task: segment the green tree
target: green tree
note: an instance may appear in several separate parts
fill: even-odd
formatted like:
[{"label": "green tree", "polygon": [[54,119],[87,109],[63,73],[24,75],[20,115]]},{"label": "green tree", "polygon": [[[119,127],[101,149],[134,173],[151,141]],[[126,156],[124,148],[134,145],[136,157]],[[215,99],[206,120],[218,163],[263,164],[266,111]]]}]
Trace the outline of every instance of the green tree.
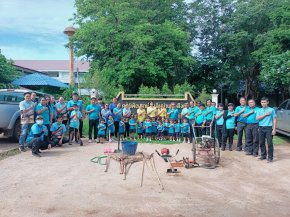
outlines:
[{"label": "green tree", "polygon": [[[193,34],[189,27],[187,20],[187,13],[186,4],[181,0],[134,0],[130,1],[122,0],[119,1],[111,0],[104,1],[100,0],[76,0],[76,7],[77,11],[74,17],[74,21],[80,26],[74,37],[74,41],[77,55],[81,56],[85,56],[92,62],[91,67],[91,74],[97,74],[98,82],[110,89],[118,89],[122,88],[126,93],[136,93],[142,84],[149,87],[158,87],[160,90],[166,81],[171,88],[176,84],[182,84],[194,70],[195,60],[191,54],[191,41]],[[101,87],[102,91],[107,95],[107,91]]]},{"label": "green tree", "polygon": [[0,53],[0,88],[7,88],[15,86],[11,84],[12,81],[18,77],[19,77],[20,73],[17,71],[12,62],[12,61],[6,59],[4,55]]},{"label": "green tree", "polygon": [[178,84],[174,86],[174,91],[173,89],[174,94],[185,94],[183,93],[188,92],[193,93],[195,90],[195,86],[190,84],[187,82],[186,82],[182,84]]}]

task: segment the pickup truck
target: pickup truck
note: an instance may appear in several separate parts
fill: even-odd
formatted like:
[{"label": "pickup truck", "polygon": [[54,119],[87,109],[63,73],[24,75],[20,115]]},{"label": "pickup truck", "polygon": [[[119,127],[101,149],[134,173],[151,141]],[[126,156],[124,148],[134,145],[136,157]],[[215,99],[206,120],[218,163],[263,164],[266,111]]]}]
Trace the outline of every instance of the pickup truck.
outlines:
[{"label": "pickup truck", "polygon": [[283,134],[287,136],[290,136],[290,99],[287,99],[278,107],[276,111],[277,117],[277,127],[276,131],[281,134]]},{"label": "pickup truck", "polygon": [[[4,132],[4,136],[11,137],[14,141],[18,141],[20,133],[21,127],[20,120],[20,116],[19,103],[23,100],[24,100],[23,94],[30,91],[31,90],[15,89],[0,89],[0,134]],[[45,94],[40,92],[36,92],[37,96],[40,97],[45,96]]]}]

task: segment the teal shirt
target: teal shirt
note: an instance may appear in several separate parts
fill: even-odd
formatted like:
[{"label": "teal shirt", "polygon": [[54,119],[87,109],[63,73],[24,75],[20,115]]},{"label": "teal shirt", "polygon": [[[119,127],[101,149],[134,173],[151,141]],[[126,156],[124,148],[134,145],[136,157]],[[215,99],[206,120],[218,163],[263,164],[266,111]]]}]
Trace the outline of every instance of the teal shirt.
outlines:
[{"label": "teal shirt", "polygon": [[188,118],[189,120],[193,120],[195,115],[195,111],[194,107],[189,107],[188,110],[189,115]]},{"label": "teal shirt", "polygon": [[136,120],[134,119],[129,119],[129,123],[130,127],[129,129],[134,130],[136,129]]},{"label": "teal shirt", "polygon": [[104,136],[105,134],[106,125],[101,123],[98,125],[98,135]]},{"label": "teal shirt", "polygon": [[[49,109],[47,110],[41,114],[37,114],[37,115],[41,115],[43,118],[43,124],[48,125],[46,124],[50,124],[50,114]],[[46,107],[48,106],[43,106],[39,103],[36,107],[36,112],[42,110]]]},{"label": "teal shirt", "polygon": [[212,120],[214,115],[216,114],[216,108],[213,106],[209,106],[211,107],[206,107],[205,111],[207,112],[205,113],[209,113],[206,115],[206,120]]},{"label": "teal shirt", "polygon": [[174,123],[170,123],[168,131],[168,133],[174,133],[175,132],[175,128]]},{"label": "teal shirt", "polygon": [[73,117],[77,112],[78,118],[71,118],[70,121],[70,125],[68,125],[72,128],[74,128],[78,129],[80,124],[80,119],[82,118],[82,114],[78,109],[77,111],[73,110],[71,113],[71,117]]},{"label": "teal shirt", "polygon": [[256,115],[259,116],[261,116],[268,112],[272,113],[271,114],[265,117],[261,120],[259,122],[259,126],[272,126],[273,124],[273,119],[276,118],[276,114],[274,109],[270,107],[265,108],[267,109],[261,108],[258,110]]},{"label": "teal shirt", "polygon": [[56,131],[61,128],[61,130],[60,130],[55,134],[53,135],[57,136],[61,136],[66,132],[66,128],[64,124],[58,124],[58,122],[54,122],[56,123],[53,123],[50,129],[51,133],[52,132]]},{"label": "teal shirt", "polygon": [[170,119],[177,120],[178,118],[178,116],[179,112],[177,108],[174,109],[174,111],[171,107],[168,111],[169,114],[170,112],[169,117]]},{"label": "teal shirt", "polygon": [[[259,122],[260,121],[256,120],[256,116],[257,112],[259,109],[260,108],[256,107],[253,109],[254,111],[255,112],[247,116],[247,120],[246,123],[249,124],[255,124]],[[249,107],[248,107],[245,112],[246,114],[250,112],[251,112],[252,109]]]},{"label": "teal shirt", "polygon": [[30,131],[28,136],[26,140],[26,142],[30,142],[31,141],[34,139],[34,135],[35,135],[39,134],[43,132],[44,129],[45,133],[44,133],[40,136],[40,140],[43,141],[44,141],[44,136],[48,136],[48,131],[46,126],[44,125],[33,124]]},{"label": "teal shirt", "polygon": [[182,133],[189,133],[189,123],[184,123],[181,125],[182,129]]},{"label": "teal shirt", "polygon": [[149,122],[145,121],[143,124],[144,128],[145,128],[145,132],[147,133],[151,133],[151,130],[152,124],[149,120]]},{"label": "teal shirt", "polygon": [[112,120],[108,120],[108,129],[110,133],[114,133],[115,131],[114,121]]},{"label": "teal shirt", "polygon": [[175,131],[176,133],[180,133],[181,131],[181,124],[180,123],[176,123],[175,126]]},{"label": "teal shirt", "polygon": [[75,104],[77,104],[79,108],[80,111],[84,110],[83,109],[83,101],[81,100],[76,101],[70,100],[69,102],[68,100],[67,107],[68,108],[74,107],[72,106]]},{"label": "teal shirt", "polygon": [[235,125],[235,121],[236,117],[232,116],[230,116],[236,112],[234,111],[228,111],[226,123],[226,129],[234,129],[236,124]]},{"label": "teal shirt", "polygon": [[93,109],[95,110],[89,114],[89,118],[90,120],[94,120],[99,119],[99,115],[101,110],[101,108],[98,104],[92,105],[94,104],[91,104],[86,107],[86,111],[89,111]]},{"label": "teal shirt", "polygon": [[[247,113],[245,111],[250,107],[246,106],[246,108],[244,112],[238,116],[237,121],[240,122],[246,123],[247,122],[247,118],[243,117],[243,114]],[[242,106],[238,106],[237,108],[236,106],[235,113],[239,113],[244,107]]]},{"label": "teal shirt", "polygon": [[143,127],[142,123],[139,123],[137,127],[137,133],[139,134],[143,133]]},{"label": "teal shirt", "polygon": [[124,134],[125,132],[125,123],[122,121],[120,121],[119,124],[119,132],[120,134]]},{"label": "teal shirt", "polygon": [[[205,118],[206,110],[203,110],[201,114],[196,117],[196,124],[202,124],[204,122]],[[198,114],[200,112],[199,110]]]},{"label": "teal shirt", "polygon": [[[224,120],[223,115],[221,117],[217,119],[217,117],[216,120],[216,124],[219,125],[219,126],[224,124]],[[216,117],[218,116],[223,112],[225,111],[222,111],[222,112],[218,110],[216,113]]]},{"label": "teal shirt", "polygon": [[114,116],[112,117],[114,117],[114,121],[120,121],[122,116],[122,108],[117,108],[117,107],[113,109]]}]

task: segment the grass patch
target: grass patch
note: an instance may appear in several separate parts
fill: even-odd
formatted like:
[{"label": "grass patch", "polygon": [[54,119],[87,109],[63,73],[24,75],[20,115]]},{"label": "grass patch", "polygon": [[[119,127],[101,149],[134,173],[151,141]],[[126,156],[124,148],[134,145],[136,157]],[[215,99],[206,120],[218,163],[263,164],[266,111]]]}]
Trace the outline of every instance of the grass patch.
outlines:
[{"label": "grass patch", "polygon": [[21,153],[20,152],[18,149],[19,148],[15,148],[1,153],[0,154],[0,160],[6,159],[7,158],[11,156],[13,156]]}]

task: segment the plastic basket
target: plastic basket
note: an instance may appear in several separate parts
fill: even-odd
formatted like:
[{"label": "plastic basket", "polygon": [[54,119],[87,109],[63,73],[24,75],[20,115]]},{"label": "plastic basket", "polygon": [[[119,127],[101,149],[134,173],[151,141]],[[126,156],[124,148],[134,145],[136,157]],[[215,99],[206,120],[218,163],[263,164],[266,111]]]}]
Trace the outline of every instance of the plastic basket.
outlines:
[{"label": "plastic basket", "polygon": [[126,141],[122,141],[122,150],[124,154],[133,155],[135,154],[137,149],[138,143],[139,142],[133,141],[128,141],[124,140]]}]

